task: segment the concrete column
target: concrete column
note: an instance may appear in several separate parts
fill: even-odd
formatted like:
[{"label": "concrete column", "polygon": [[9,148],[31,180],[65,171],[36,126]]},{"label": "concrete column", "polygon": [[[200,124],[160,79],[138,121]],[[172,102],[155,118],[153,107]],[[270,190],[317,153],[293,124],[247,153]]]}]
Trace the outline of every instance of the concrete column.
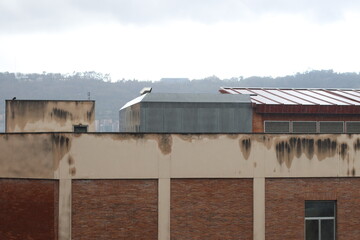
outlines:
[{"label": "concrete column", "polygon": [[265,178],[263,177],[254,177],[253,182],[253,232],[254,240],[265,240]]},{"label": "concrete column", "polygon": [[61,240],[70,240],[71,238],[71,192],[72,180],[70,179],[59,179],[59,212],[58,233],[58,239]]},{"label": "concrete column", "polygon": [[158,187],[158,239],[161,240],[170,240],[170,179],[168,178],[159,178]]}]

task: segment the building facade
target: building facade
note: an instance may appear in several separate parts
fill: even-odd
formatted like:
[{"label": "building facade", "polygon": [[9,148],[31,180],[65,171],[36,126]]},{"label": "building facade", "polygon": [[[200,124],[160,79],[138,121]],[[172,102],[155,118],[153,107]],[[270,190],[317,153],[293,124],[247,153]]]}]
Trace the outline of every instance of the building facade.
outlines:
[{"label": "building facade", "polygon": [[51,132],[55,131],[60,132],[95,132],[95,101],[88,100],[84,101],[74,100],[6,100],[5,128],[5,132]]},{"label": "building facade", "polygon": [[252,126],[250,97],[246,95],[199,94],[181,93],[146,93],[124,105],[119,112],[119,128],[120,132],[165,133],[228,133],[251,132]]},{"label": "building facade", "polygon": [[182,134],[54,133],[6,133],[0,135],[0,239],[202,239],[303,239],[307,236],[333,237],[337,239],[357,239],[360,235],[360,179],[360,134]]},{"label": "building facade", "polygon": [[225,94],[241,94],[250,95],[252,104],[252,120],[253,132],[284,133],[360,133],[360,90],[340,89],[291,89],[269,88],[222,88],[218,91]]}]

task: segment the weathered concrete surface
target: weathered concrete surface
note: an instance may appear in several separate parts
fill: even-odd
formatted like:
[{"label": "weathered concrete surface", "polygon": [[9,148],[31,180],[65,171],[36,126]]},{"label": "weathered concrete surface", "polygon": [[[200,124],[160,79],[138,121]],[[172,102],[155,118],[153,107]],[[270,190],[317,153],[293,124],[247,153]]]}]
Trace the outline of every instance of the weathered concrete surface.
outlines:
[{"label": "weathered concrete surface", "polygon": [[59,239],[67,239],[71,234],[71,179],[159,179],[159,213],[158,232],[160,239],[169,239],[169,227],[170,195],[169,182],[171,178],[254,178],[253,196],[254,200],[254,239],[264,239],[265,235],[264,219],[265,201],[264,178],[346,177],[360,177],[360,135],[335,134],[321,135],[241,134],[122,134],[118,133],[106,134],[89,133],[85,134],[65,133],[7,133],[0,135],[0,178],[29,178],[60,179],[59,214]]},{"label": "weathered concrete surface", "polygon": [[6,100],[6,124],[5,128],[7,133],[14,132],[73,132],[73,125],[88,125],[88,132],[95,132],[95,101],[66,101],[44,100]]},{"label": "weathered concrete surface", "polygon": [[21,133],[17,134],[0,134],[0,177],[29,178],[60,178],[64,179],[95,178],[233,178],[266,177],[350,177],[360,175],[360,135],[335,134],[323,135],[280,135],[248,134],[113,134],[86,134],[56,133],[30,134]]},{"label": "weathered concrete surface", "polygon": [[49,134],[19,134],[0,134],[0,178],[45,178],[50,179],[54,178],[54,172],[57,167],[54,158],[60,160],[61,156],[55,156],[53,141],[53,135]]}]

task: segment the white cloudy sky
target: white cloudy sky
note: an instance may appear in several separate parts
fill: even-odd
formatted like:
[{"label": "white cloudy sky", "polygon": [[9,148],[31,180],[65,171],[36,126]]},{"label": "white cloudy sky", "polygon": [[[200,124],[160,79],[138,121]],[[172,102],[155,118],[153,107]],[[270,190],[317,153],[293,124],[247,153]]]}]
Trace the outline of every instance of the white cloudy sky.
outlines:
[{"label": "white cloudy sky", "polygon": [[221,78],[259,76],[280,76],[315,69],[333,69],[338,72],[359,72],[360,40],[360,1],[352,0],[0,0],[0,71],[19,72],[54,72],[71,73],[75,71],[95,71],[111,74],[113,80],[122,79],[158,80],[163,77],[186,77],[192,79],[215,75]]}]

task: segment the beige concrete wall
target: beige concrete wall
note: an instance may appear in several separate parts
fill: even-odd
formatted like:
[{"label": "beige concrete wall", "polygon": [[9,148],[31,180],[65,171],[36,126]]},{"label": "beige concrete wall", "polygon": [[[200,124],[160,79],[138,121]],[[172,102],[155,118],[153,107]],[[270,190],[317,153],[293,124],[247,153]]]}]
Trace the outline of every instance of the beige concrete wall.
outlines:
[{"label": "beige concrete wall", "polygon": [[98,133],[79,134],[71,133],[8,133],[0,135],[0,178],[33,178],[60,179],[59,214],[59,239],[71,239],[71,179],[159,179],[159,239],[169,239],[170,233],[170,188],[169,183],[171,178],[254,178],[254,239],[265,239],[265,188],[264,184],[265,178],[298,177],[360,177],[360,134],[296,135],[258,134],[143,134]]},{"label": "beige concrete wall", "polygon": [[9,133],[12,132],[73,132],[73,125],[88,125],[88,132],[95,132],[95,101],[66,101],[44,100],[6,100],[6,122],[5,131]]},{"label": "beige concrete wall", "polygon": [[0,177],[60,178],[64,179],[109,178],[232,178],[271,177],[343,177],[360,175],[360,135],[285,135],[241,134],[237,135],[217,134],[213,135],[147,134],[61,134],[53,133],[34,134],[0,134]]}]

